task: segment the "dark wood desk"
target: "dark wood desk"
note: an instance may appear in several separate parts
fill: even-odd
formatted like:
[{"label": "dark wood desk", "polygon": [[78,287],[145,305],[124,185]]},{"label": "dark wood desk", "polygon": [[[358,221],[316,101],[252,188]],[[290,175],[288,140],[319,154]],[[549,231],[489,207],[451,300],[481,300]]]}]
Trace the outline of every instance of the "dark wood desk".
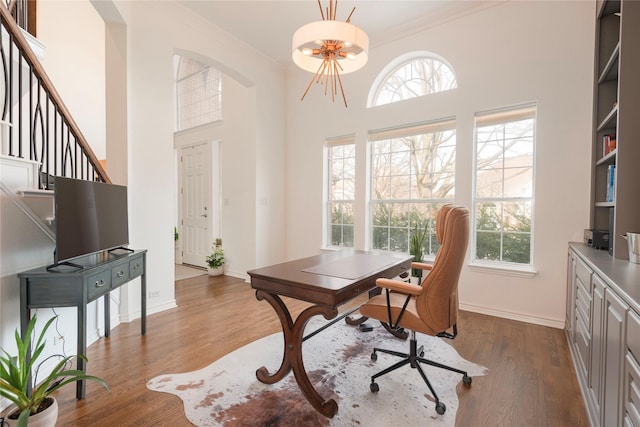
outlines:
[{"label": "dark wood desk", "polygon": [[[110,303],[109,292],[140,276],[141,280],[141,335],[146,333],[146,250],[138,250],[133,252],[107,254],[105,253],[74,259],[74,263],[84,267],[80,269],[62,265],[55,268],[59,271],[49,271],[43,267],[18,274],[20,281],[20,301],[21,335],[25,334],[30,317],[30,310],[36,308],[77,307],[77,354],[86,355],[86,326],[87,320],[86,307],[88,303],[104,296],[105,338],[110,336]],[[76,399],[85,397],[85,381],[77,381]],[[86,371],[84,359],[77,358],[77,370]]]},{"label": "dark wood desk", "polygon": [[[392,278],[409,269],[412,257],[400,254],[386,254],[358,251],[342,251],[324,254],[248,271],[252,288],[256,289],[256,298],[270,303],[280,319],[284,337],[284,353],[281,367],[273,374],[269,374],[267,368],[261,367],[255,372],[258,380],[267,384],[272,384],[281,380],[293,369],[295,378],[303,394],[315,409],[326,417],[333,417],[338,411],[337,403],[333,399],[325,400],[315,389],[311,383],[305,370],[302,358],[302,344],[304,340],[304,328],[312,316],[321,315],[328,320],[335,318],[338,313],[338,306],[375,287],[375,280],[380,277]],[[285,296],[315,304],[302,312],[294,322],[289,311],[280,296]]]}]

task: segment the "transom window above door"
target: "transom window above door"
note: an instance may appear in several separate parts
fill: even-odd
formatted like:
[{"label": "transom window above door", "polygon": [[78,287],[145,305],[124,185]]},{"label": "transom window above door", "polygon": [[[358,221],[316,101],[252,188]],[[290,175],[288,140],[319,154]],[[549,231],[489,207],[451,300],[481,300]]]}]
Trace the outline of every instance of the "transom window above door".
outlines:
[{"label": "transom window above door", "polygon": [[176,132],[216,121],[222,120],[222,83],[221,74],[219,70],[187,56],[175,55],[176,73]]}]

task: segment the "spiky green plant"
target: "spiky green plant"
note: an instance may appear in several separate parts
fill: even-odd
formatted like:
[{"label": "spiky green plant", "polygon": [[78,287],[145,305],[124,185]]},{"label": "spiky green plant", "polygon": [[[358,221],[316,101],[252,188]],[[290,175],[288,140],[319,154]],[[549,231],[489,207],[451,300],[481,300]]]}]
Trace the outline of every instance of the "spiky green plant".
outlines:
[{"label": "spiky green plant", "polygon": [[[95,380],[109,390],[108,386],[105,381],[95,376],[87,375],[82,370],[66,370],[65,366],[75,357],[88,361],[85,355],[66,356],[56,364],[50,374],[43,380],[36,385],[37,378],[33,377],[30,384],[30,375],[35,367],[40,365],[39,359],[45,347],[45,334],[56,317],[52,317],[46,324],[40,333],[35,345],[30,360],[28,356],[29,345],[37,321],[35,315],[29,322],[24,338],[20,337],[18,330],[15,331],[15,339],[18,352],[17,356],[11,356],[6,350],[2,349],[3,356],[0,356],[0,396],[9,400],[15,404],[20,413],[18,420],[18,427],[27,426],[29,416],[36,413],[41,403],[52,393],[67,384],[82,380]],[[31,393],[27,391],[31,383]]]},{"label": "spiky green plant", "polygon": [[[418,230],[418,225],[416,222],[414,232],[411,237],[410,244],[410,254],[414,256],[413,261],[418,262],[423,262],[423,253],[424,243],[426,239],[427,235],[428,229],[426,225],[422,231]],[[415,278],[420,274],[422,270],[412,269],[412,274]]]}]

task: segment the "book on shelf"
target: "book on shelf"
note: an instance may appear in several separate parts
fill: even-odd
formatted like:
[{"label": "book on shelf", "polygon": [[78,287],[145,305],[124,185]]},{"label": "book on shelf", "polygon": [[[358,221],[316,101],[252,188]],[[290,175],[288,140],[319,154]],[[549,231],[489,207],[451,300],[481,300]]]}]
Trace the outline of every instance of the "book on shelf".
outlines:
[{"label": "book on shelf", "polygon": [[608,134],[603,136],[603,148],[602,152],[603,157],[607,155],[611,152],[616,149],[617,145],[616,136],[616,134]]},{"label": "book on shelf", "polygon": [[606,202],[614,202],[615,184],[615,165],[609,165],[607,169],[607,183],[606,198]]}]

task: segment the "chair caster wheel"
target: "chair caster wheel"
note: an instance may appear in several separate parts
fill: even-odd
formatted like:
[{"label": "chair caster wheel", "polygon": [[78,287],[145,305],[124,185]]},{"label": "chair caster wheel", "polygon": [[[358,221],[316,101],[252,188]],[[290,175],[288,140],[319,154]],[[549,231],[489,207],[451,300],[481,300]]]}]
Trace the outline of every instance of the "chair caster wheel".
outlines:
[{"label": "chair caster wheel", "polygon": [[463,383],[467,386],[471,386],[472,382],[472,377],[466,374],[464,374],[463,379]]},{"label": "chair caster wheel", "polygon": [[379,391],[379,385],[376,383],[371,383],[370,386],[370,391],[373,393],[375,393]]},{"label": "chair caster wheel", "polygon": [[372,361],[377,361],[377,353],[373,352],[375,353],[370,354],[372,355],[370,356]]},{"label": "chair caster wheel", "polygon": [[424,353],[425,355],[424,351],[422,351],[419,353],[419,357],[424,357]]},{"label": "chair caster wheel", "polygon": [[440,401],[436,403],[436,411],[439,415],[443,415],[446,411],[446,405]]}]

